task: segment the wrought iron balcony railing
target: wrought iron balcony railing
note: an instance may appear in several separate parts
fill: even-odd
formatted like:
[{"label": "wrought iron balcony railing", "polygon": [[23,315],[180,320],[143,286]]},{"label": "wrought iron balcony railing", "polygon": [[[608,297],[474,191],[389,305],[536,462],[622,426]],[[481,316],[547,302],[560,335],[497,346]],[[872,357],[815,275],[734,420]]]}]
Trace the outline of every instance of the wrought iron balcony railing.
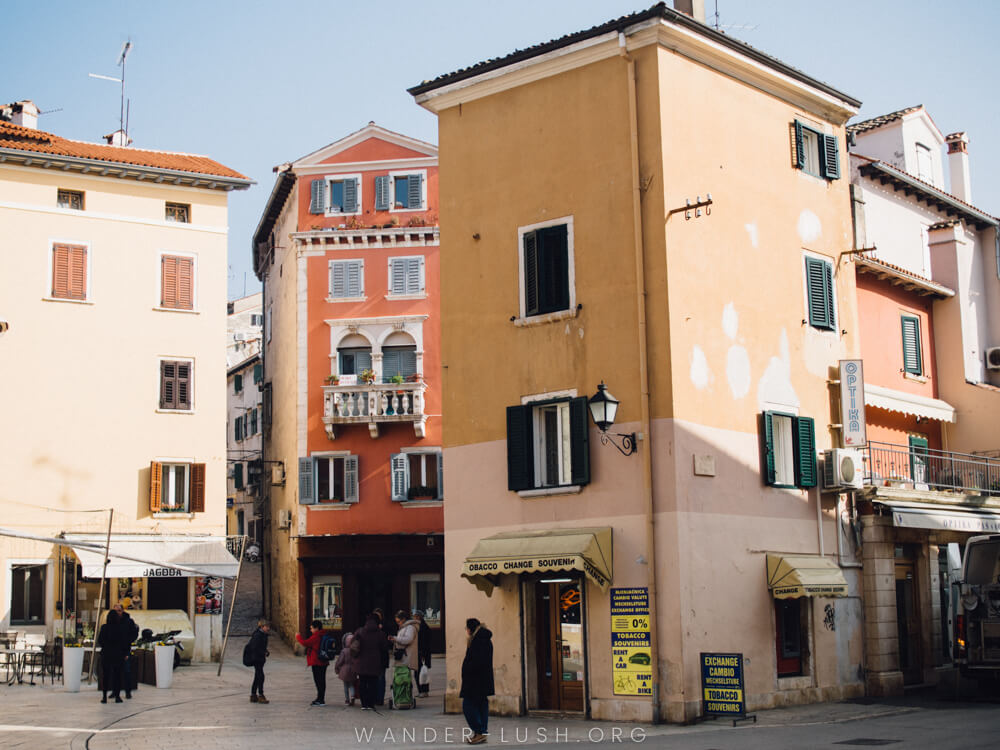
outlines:
[{"label": "wrought iron balcony railing", "polygon": [[865,450],[865,475],[866,485],[883,486],[898,484],[907,485],[919,490],[950,490],[1000,496],[1000,459],[985,455],[957,453],[916,446],[908,446],[870,441]]}]

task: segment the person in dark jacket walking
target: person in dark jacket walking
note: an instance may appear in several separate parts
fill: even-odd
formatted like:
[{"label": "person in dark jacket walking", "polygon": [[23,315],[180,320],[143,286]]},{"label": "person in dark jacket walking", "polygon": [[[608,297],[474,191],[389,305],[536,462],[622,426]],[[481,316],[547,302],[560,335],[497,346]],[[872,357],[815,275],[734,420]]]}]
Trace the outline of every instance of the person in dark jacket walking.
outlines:
[{"label": "person in dark jacket walking", "polygon": [[114,609],[108,612],[107,620],[101,627],[98,637],[98,644],[101,648],[101,659],[103,670],[102,698],[100,703],[107,703],[107,695],[110,684],[113,698],[117,704],[123,702],[120,694],[123,678],[124,661],[129,648],[129,644],[119,613]]},{"label": "person in dark jacket walking", "polygon": [[[386,677],[386,670],[389,668],[390,660],[388,647],[383,656],[381,670],[378,676],[377,683],[375,690],[375,705],[384,707],[387,684]],[[379,629],[388,637],[389,633],[386,630],[385,616],[382,608],[374,608],[373,613],[377,619]]]},{"label": "person in dark jacket walking", "polygon": [[303,638],[301,634],[296,633],[296,638],[299,643],[306,647],[306,654],[307,664],[311,668],[317,692],[316,699],[309,705],[314,706],[325,706],[326,674],[329,662],[322,659],[319,654],[321,642],[326,633],[323,629],[321,620],[313,620],[310,625],[311,635],[307,638]]},{"label": "person in dark jacket walking", "polygon": [[418,671],[417,669],[419,697],[429,697],[429,682],[426,684],[420,684],[419,679],[419,675],[425,665],[429,671],[431,664],[431,630],[424,618],[424,614],[418,610],[414,610],[413,616],[419,623],[418,648]]},{"label": "person in dark jacket walking", "polygon": [[385,634],[379,627],[377,617],[373,614],[368,617],[364,626],[355,633],[355,641],[359,643],[360,649],[358,653],[358,672],[360,676],[362,710],[372,710],[376,703],[376,692],[380,673],[384,676],[383,661],[388,658],[388,641]]},{"label": "person in dark jacket walking", "polygon": [[264,696],[263,687],[265,677],[263,668],[269,653],[267,648],[270,629],[270,623],[263,619],[258,621],[258,627],[252,635],[248,646],[254,671],[254,677],[251,689],[250,702],[266,704],[270,701]]},{"label": "person in dark jacket walking", "polygon": [[469,744],[481,744],[485,742],[488,731],[488,717],[489,713],[488,696],[495,695],[493,663],[492,633],[475,618],[469,618],[466,622],[468,644],[462,667],[462,679],[460,696],[463,700],[463,712],[473,735],[465,740]]},{"label": "person in dark jacket walking", "polygon": [[124,608],[123,604],[120,602],[114,606],[114,610],[118,613],[121,619],[121,630],[126,641],[125,656],[123,664],[123,683],[126,699],[132,699],[131,690],[132,685],[131,664],[132,660],[131,655],[131,645],[139,636],[139,627]]}]

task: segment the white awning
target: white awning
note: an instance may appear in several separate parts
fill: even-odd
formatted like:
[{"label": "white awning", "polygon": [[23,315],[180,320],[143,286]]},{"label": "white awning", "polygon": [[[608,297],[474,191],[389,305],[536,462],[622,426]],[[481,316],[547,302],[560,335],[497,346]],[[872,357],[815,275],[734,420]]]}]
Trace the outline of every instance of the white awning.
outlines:
[{"label": "white awning", "polygon": [[[209,576],[235,579],[240,562],[228,551],[226,538],[202,535],[111,534],[107,577],[178,577]],[[65,534],[65,544],[73,548],[83,568],[83,576],[87,578],[101,578],[104,567],[104,545],[107,537],[102,534]]]},{"label": "white awning", "polygon": [[952,423],[956,421],[955,407],[942,400],[895,390],[866,383],[865,388],[865,405],[873,407],[940,421]]},{"label": "white awning", "polygon": [[894,526],[904,528],[932,529],[976,533],[1000,533],[1000,509],[987,509],[958,505],[940,505],[929,503],[890,501],[875,497],[875,501],[891,510]]}]

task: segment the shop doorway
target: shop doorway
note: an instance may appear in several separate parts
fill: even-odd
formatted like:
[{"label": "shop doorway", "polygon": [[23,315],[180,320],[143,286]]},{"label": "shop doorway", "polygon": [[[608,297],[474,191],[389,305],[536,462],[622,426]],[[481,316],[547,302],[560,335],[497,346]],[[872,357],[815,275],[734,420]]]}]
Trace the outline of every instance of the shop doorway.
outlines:
[{"label": "shop doorway", "polygon": [[896,549],[895,566],[896,607],[899,661],[905,684],[920,684],[923,680],[923,673],[920,644],[921,640],[916,591],[915,561],[907,548],[899,545]]},{"label": "shop doorway", "polygon": [[399,607],[394,607],[392,599],[392,592],[393,576],[385,572],[378,573],[363,573],[357,575],[358,604],[357,623],[345,622],[345,628],[352,630],[363,625],[366,618],[375,608],[380,608],[383,612],[385,617],[384,628],[390,633],[395,631],[395,625],[393,619],[394,613]]},{"label": "shop doorway", "polygon": [[525,583],[525,626],[527,666],[527,696],[529,709],[567,712],[583,712],[585,707],[584,695],[585,663],[583,623],[582,581],[578,578],[559,578],[534,581]]}]

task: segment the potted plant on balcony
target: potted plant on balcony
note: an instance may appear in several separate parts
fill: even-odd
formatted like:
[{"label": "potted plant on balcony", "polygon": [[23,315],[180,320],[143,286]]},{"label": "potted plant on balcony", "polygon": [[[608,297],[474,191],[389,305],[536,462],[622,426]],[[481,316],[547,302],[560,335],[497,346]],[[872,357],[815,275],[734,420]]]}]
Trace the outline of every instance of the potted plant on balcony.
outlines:
[{"label": "potted plant on balcony", "polygon": [[436,496],[436,492],[435,488],[425,486],[415,485],[409,488],[407,492],[407,500],[420,501],[434,500]]},{"label": "potted plant on balcony", "polygon": [[414,383],[418,383],[422,381],[422,373],[414,373],[409,376],[408,381]]},{"label": "potted plant on balcony", "polygon": [[325,377],[325,383],[328,385],[339,385],[339,374],[330,374]]},{"label": "potted plant on balcony", "polygon": [[366,384],[370,384],[374,383],[375,379],[375,374],[373,370],[367,368],[361,371],[359,376],[362,382]]}]

